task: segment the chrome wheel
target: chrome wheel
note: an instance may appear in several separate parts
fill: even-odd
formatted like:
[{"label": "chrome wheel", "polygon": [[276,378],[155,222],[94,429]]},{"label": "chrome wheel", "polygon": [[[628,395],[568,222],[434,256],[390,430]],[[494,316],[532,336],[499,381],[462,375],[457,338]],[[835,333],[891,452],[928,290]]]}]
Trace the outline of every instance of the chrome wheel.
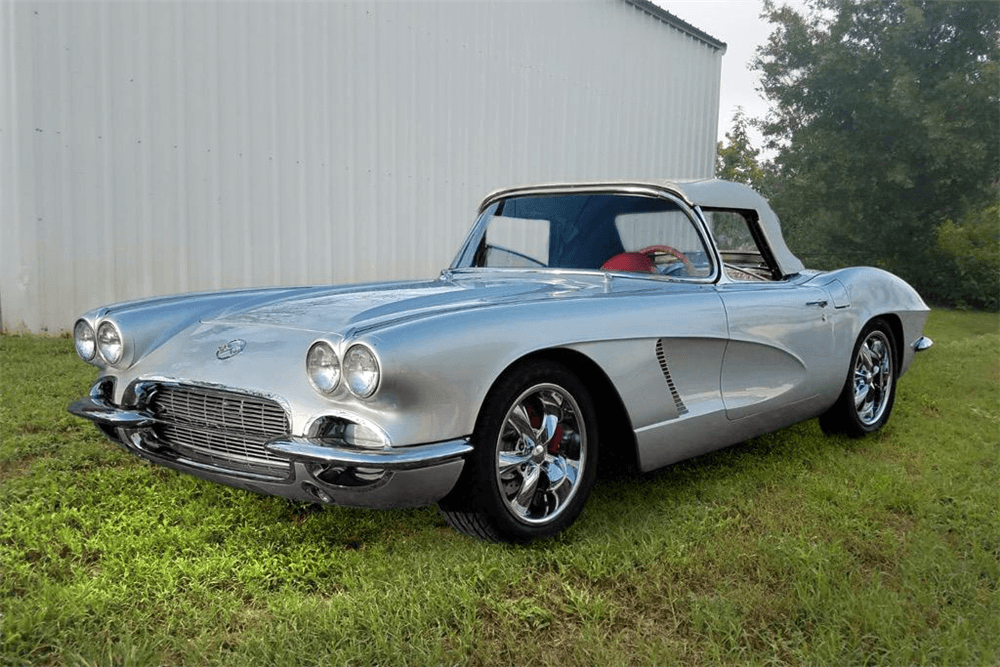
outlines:
[{"label": "chrome wheel", "polygon": [[881,420],[889,403],[893,380],[893,374],[891,346],[885,334],[879,330],[873,330],[865,339],[859,348],[854,362],[853,375],[853,393],[854,405],[859,421],[866,426],[872,426]]},{"label": "chrome wheel", "polygon": [[821,428],[828,435],[843,434],[853,437],[859,437],[878,430],[887,423],[893,407],[897,377],[894,364],[896,341],[892,327],[884,319],[878,318],[871,321],[864,326],[855,342],[841,393],[834,404],[818,418]]},{"label": "chrome wheel", "polygon": [[556,535],[573,523],[580,514],[595,482],[600,443],[596,414],[590,393],[579,377],[563,364],[548,359],[529,359],[511,367],[494,383],[483,402],[471,440],[473,449],[465,463],[461,477],[449,494],[438,503],[444,517],[457,530],[480,539],[520,543]]},{"label": "chrome wheel", "polygon": [[587,450],[586,428],[579,405],[569,392],[556,384],[545,383],[529,387],[514,401],[503,420],[496,446],[496,479],[502,501],[517,520],[529,524],[542,524],[553,520],[563,512],[580,487],[581,472],[586,464]]}]

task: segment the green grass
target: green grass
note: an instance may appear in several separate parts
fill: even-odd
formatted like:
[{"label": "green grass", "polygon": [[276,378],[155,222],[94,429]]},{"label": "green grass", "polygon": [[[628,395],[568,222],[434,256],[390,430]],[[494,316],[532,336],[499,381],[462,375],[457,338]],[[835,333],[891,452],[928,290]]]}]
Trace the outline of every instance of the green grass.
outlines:
[{"label": "green grass", "polygon": [[927,327],[936,347],[921,356],[901,382],[892,421],[880,434],[861,440],[822,437],[815,420],[653,474],[600,480],[579,522],[558,539],[521,548],[475,542],[449,530],[433,508],[404,511],[324,510],[234,490],[141,462],[103,439],[90,424],[67,415],[65,405],[87,392],[94,370],[76,359],[69,339],[2,336],[0,588],[2,664],[88,665],[409,664],[671,665],[995,665],[1000,663],[1000,321],[994,314],[935,311]]}]

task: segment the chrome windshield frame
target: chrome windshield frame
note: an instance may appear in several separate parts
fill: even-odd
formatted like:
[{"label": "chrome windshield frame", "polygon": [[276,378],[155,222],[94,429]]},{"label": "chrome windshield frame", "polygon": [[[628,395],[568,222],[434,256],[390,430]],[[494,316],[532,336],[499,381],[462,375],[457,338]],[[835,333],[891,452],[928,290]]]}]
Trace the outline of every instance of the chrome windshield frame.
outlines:
[{"label": "chrome windshield frame", "polygon": [[[497,268],[471,266],[480,241],[483,237],[491,216],[489,214],[501,200],[523,196],[540,196],[558,194],[604,194],[648,197],[667,201],[677,206],[689,219],[705,249],[711,265],[709,276],[695,277],[683,277],[656,275],[641,276],[648,279],[699,284],[715,284],[722,274],[722,265],[720,256],[700,210],[687,202],[682,196],[667,189],[644,185],[582,184],[567,186],[539,186],[515,188],[497,191],[487,196],[480,205],[478,216],[459,252],[447,270],[441,273],[444,277],[458,272],[497,271]],[[502,269],[511,272],[541,272],[545,273],[575,271],[591,273],[604,273],[614,275],[620,272],[597,269],[572,269],[553,267],[532,267],[524,269]],[[627,274],[632,278],[641,274]]]}]

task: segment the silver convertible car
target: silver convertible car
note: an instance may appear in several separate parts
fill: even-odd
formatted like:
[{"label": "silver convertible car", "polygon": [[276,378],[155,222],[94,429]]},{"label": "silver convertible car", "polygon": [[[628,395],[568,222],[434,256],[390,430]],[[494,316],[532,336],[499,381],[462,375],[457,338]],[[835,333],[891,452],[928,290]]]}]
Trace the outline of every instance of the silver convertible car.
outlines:
[{"label": "silver convertible car", "polygon": [[83,315],[73,327],[78,355],[101,370],[88,396],[68,406],[71,413],[92,420],[110,439],[146,460],[235,487],[302,501],[375,508],[437,504],[452,527],[477,538],[517,542],[556,534],[578,518],[601,466],[627,460],[645,472],[817,416],[824,431],[860,436],[884,426],[893,407],[896,385],[917,352],[932,346],[922,332],[929,308],[903,280],[876,268],[808,271],[784,244],[778,220],[763,198],[741,184],[707,179],[694,182],[645,182],[544,185],[495,191],[482,202],[478,218],[452,265],[435,280],[357,285],[238,290],[158,298],[98,308]]}]

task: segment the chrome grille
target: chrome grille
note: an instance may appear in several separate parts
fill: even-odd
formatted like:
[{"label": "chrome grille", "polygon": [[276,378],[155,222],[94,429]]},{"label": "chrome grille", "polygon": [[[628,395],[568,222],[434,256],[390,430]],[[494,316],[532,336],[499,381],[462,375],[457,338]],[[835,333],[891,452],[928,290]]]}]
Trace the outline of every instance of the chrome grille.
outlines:
[{"label": "chrome grille", "polygon": [[162,444],[195,461],[235,471],[283,477],[289,473],[289,460],[265,450],[264,444],[271,439],[289,434],[290,428],[288,418],[281,406],[272,400],[240,393],[186,386],[160,385],[154,393],[149,406],[159,422],[154,428],[157,438]]}]

